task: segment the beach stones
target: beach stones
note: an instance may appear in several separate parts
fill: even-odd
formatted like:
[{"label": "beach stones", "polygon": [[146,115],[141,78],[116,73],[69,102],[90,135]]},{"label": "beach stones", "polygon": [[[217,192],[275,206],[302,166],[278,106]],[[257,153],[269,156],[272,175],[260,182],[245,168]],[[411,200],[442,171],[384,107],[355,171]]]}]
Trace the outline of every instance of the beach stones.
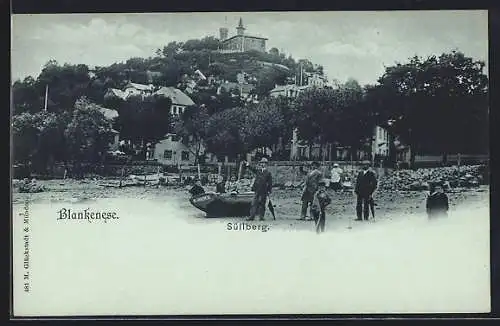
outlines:
[{"label": "beach stones", "polygon": [[379,188],[383,190],[389,190],[422,191],[429,190],[429,183],[435,181],[441,181],[446,190],[457,187],[477,187],[485,182],[484,175],[485,166],[453,166],[451,167],[445,167],[431,168],[412,170],[396,170],[388,173],[380,177],[379,182]]}]

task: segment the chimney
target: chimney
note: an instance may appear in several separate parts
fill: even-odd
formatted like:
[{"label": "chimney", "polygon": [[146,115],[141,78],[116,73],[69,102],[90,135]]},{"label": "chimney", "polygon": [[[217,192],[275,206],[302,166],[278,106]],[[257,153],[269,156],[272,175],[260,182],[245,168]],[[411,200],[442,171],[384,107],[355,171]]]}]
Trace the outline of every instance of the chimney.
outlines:
[{"label": "chimney", "polygon": [[219,31],[220,37],[220,41],[223,41],[227,39],[228,37],[228,29],[224,27],[222,28],[220,28]]}]

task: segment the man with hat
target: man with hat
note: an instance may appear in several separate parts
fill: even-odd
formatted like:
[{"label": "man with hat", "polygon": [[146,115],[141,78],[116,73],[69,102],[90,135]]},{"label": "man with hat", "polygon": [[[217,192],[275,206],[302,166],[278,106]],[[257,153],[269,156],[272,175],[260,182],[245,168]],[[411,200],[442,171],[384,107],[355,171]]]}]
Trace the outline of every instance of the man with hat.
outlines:
[{"label": "man with hat", "polygon": [[426,200],[426,211],[428,215],[429,219],[440,217],[446,217],[448,213],[449,207],[449,201],[448,196],[444,193],[443,181],[437,180],[430,183],[430,191],[428,196]]},{"label": "man with hat", "polygon": [[[311,166],[312,170],[308,173],[306,177],[305,184],[301,200],[302,201],[301,216],[298,220],[306,220],[307,210],[309,206],[311,206],[313,199],[314,195],[318,189],[319,182],[323,179],[323,173],[319,170],[320,164],[317,162],[312,162]],[[312,218],[307,219],[312,221]]]},{"label": "man with hat", "polygon": [[369,220],[369,212],[372,196],[377,187],[377,178],[374,172],[368,166],[364,166],[362,170],[359,173],[357,177],[355,189],[355,193],[357,196],[356,212],[357,216],[356,220],[361,221],[364,216],[364,220]]},{"label": "man with hat", "polygon": [[264,220],[265,209],[265,205],[268,197],[271,192],[272,188],[272,177],[271,173],[267,169],[267,165],[268,161],[266,158],[262,158],[258,164],[257,168],[251,167],[248,162],[245,162],[246,167],[256,174],[251,190],[255,193],[252,203],[251,210],[251,214],[248,220],[251,221],[255,219],[255,215],[259,215],[260,221]]}]

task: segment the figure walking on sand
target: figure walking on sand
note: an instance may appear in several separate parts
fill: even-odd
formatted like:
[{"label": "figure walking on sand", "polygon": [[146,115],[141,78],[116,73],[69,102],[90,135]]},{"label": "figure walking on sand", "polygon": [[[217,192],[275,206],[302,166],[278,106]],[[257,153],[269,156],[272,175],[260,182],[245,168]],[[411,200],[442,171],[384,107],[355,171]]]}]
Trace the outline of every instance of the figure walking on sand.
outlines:
[{"label": "figure walking on sand", "polygon": [[[312,165],[312,170],[308,173],[306,177],[305,184],[303,192],[301,199],[302,203],[301,212],[301,217],[297,220],[306,220],[308,207],[310,207],[312,203],[314,195],[318,189],[319,182],[323,179],[323,173],[319,170],[320,164],[317,162],[312,162],[311,167]],[[308,218],[307,220],[312,220],[312,218]]]},{"label": "figure walking on sand", "polygon": [[251,167],[248,162],[245,162],[245,166],[249,168],[256,175],[251,189],[255,194],[251,205],[250,216],[247,220],[250,221],[254,220],[256,215],[259,215],[259,220],[263,221],[265,213],[265,207],[267,199],[270,194],[272,190],[272,176],[270,172],[267,168],[267,164],[268,160],[266,158],[262,158],[259,163],[257,168]]},{"label": "figure walking on sand", "polygon": [[311,207],[311,212],[314,218],[315,223],[316,227],[316,233],[320,233],[324,232],[326,219],[325,212],[327,206],[331,203],[331,199],[328,194],[326,190],[326,182],[323,180],[321,180],[318,185],[319,187],[314,195]]},{"label": "figure walking on sand", "polygon": [[372,202],[372,196],[377,187],[377,179],[375,174],[368,166],[364,166],[362,171],[360,171],[357,177],[355,188],[355,193],[357,196],[356,210],[357,218],[356,220],[361,221],[363,216],[365,221],[369,219],[369,214],[370,206]]}]

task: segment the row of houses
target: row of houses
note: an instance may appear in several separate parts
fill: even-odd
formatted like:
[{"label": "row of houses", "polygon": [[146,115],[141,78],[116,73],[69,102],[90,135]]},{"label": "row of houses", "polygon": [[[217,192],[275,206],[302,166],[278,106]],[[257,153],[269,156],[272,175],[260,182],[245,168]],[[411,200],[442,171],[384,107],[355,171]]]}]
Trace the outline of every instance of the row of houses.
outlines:
[{"label": "row of houses", "polygon": [[[387,128],[376,126],[373,131],[373,136],[368,141],[366,148],[358,151],[356,157],[351,157],[351,151],[340,144],[313,145],[307,144],[300,140],[295,129],[292,139],[280,148],[275,147],[259,149],[250,154],[249,160],[258,152],[265,152],[266,155],[273,156],[273,152],[280,152],[280,159],[299,160],[309,160],[313,159],[326,160],[336,159],[341,160],[362,160],[388,157],[391,149],[390,143],[395,141],[395,137],[391,136]],[[206,162],[217,162],[216,156],[206,152],[203,146],[198,150],[186,147],[175,134],[168,134],[156,144],[150,146],[145,159],[154,160],[166,165],[177,165],[192,164],[197,160],[196,153],[201,153]],[[173,116],[178,116],[184,112],[186,108],[195,104],[189,96],[177,88],[171,87],[156,87],[151,84],[147,85],[129,82],[122,90],[112,88],[108,90],[108,96],[116,96],[123,99],[133,96],[139,96],[143,97],[155,95],[168,97],[172,100],[171,112]],[[317,83],[318,78],[312,77],[307,85],[299,86],[295,84],[287,85],[278,85],[270,92],[270,96],[275,97],[282,96],[292,98],[296,97],[303,91],[312,87],[325,87],[325,83]],[[253,94],[253,85],[246,82],[243,76],[239,76],[237,83],[224,81],[218,88],[218,94],[224,91],[229,92],[238,90],[241,97],[246,100],[257,101]],[[398,151],[399,159],[404,161],[409,159],[409,149],[401,144]],[[100,108],[108,119],[112,120],[118,117],[118,112],[104,108]],[[111,147],[114,152],[119,149],[119,135],[116,131]]]},{"label": "row of houses", "polygon": [[105,96],[115,96],[124,100],[132,96],[139,96],[143,98],[149,96],[161,96],[170,98],[172,102],[171,109],[171,114],[174,116],[180,116],[186,109],[186,108],[195,104],[191,98],[179,89],[172,87],[159,87],[151,84],[147,85],[129,82],[124,88],[123,90],[112,88],[108,90]]}]

